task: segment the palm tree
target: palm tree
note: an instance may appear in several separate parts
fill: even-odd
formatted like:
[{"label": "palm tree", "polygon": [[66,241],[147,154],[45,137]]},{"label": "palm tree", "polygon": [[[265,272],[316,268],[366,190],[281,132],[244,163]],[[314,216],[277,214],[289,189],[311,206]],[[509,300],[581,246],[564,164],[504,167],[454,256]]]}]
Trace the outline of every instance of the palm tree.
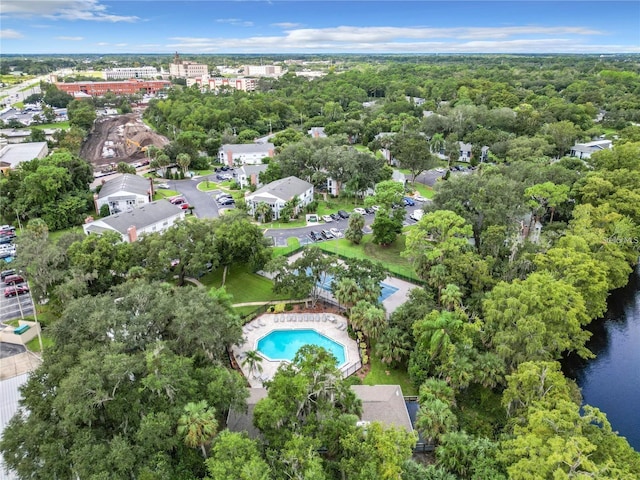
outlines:
[{"label": "palm tree", "polygon": [[438,442],[441,436],[457,427],[457,420],[449,405],[438,398],[433,397],[421,404],[417,414],[416,423],[417,430],[426,438],[432,442]]},{"label": "palm tree", "polygon": [[414,329],[418,343],[422,345],[428,352],[432,360],[441,357],[446,357],[452,344],[452,338],[458,335],[463,326],[463,322],[458,313],[445,311],[440,312],[434,311],[421,320],[415,323]]},{"label": "palm tree", "polygon": [[439,133],[435,133],[432,137],[429,143],[430,151],[434,154],[439,154],[445,147],[445,143],[444,136]]},{"label": "palm tree", "polygon": [[217,433],[218,423],[215,416],[215,409],[209,406],[205,400],[195,403],[191,402],[185,405],[183,414],[178,421],[177,433],[184,438],[184,442],[188,447],[195,448],[200,447],[204,459],[207,456],[206,445],[210,443]]},{"label": "palm tree", "polygon": [[242,362],[242,366],[247,367],[250,375],[253,373],[254,378],[256,378],[258,373],[262,373],[263,369],[261,362],[263,361],[263,357],[259,354],[257,350],[253,350],[246,352],[246,356]]},{"label": "palm tree", "polygon": [[351,278],[347,277],[340,279],[333,289],[333,295],[338,301],[348,309],[357,303],[358,299],[362,298],[361,290],[356,281]]},{"label": "palm tree", "polygon": [[442,306],[444,306],[447,310],[451,311],[461,306],[462,293],[460,289],[457,285],[453,284],[448,284],[441,292],[440,301]]},{"label": "palm tree", "polygon": [[366,311],[363,319],[362,330],[365,335],[370,339],[376,339],[380,335],[387,323],[384,309],[370,304]]},{"label": "palm tree", "polygon": [[261,222],[264,223],[271,221],[272,215],[273,214],[272,209],[270,205],[263,201],[257,204],[254,211],[256,216],[261,219]]},{"label": "palm tree", "polygon": [[191,162],[191,158],[189,154],[185,153],[179,153],[176,158],[176,162],[181,168],[183,173],[186,173],[187,169]]},{"label": "palm tree", "polygon": [[376,353],[384,364],[391,365],[401,363],[409,357],[412,349],[411,340],[408,334],[404,331],[397,327],[393,327],[383,331],[377,340],[375,347]]}]

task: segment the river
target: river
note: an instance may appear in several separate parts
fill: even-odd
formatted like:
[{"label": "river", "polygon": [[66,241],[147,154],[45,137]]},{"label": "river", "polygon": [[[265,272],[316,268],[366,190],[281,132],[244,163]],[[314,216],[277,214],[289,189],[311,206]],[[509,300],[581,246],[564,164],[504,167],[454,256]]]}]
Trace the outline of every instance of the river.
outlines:
[{"label": "river", "polygon": [[588,344],[589,349],[598,357],[587,361],[573,361],[564,362],[564,369],[568,376],[575,379],[582,390],[584,403],[597,407],[606,414],[614,431],[625,437],[636,451],[640,451],[640,266],[631,276],[627,286],[611,293],[608,302],[608,310],[604,318],[593,322],[588,329],[594,333]]}]

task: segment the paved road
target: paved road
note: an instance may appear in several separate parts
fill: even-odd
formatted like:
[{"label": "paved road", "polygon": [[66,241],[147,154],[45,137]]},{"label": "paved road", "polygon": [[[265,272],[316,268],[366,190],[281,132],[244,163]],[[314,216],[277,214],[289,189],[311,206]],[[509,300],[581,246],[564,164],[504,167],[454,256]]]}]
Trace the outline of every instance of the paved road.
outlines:
[{"label": "paved road", "polygon": [[[212,190],[207,192],[203,192],[197,189],[197,185],[201,182],[206,181],[208,177],[199,177],[194,179],[182,180],[167,180],[166,182],[169,186],[171,190],[175,190],[185,197],[190,206],[194,206],[193,214],[199,218],[217,218],[220,214],[220,210],[215,200],[216,194],[221,193],[221,190]],[[215,179],[215,174],[209,176],[209,181],[213,184],[218,182]]]}]

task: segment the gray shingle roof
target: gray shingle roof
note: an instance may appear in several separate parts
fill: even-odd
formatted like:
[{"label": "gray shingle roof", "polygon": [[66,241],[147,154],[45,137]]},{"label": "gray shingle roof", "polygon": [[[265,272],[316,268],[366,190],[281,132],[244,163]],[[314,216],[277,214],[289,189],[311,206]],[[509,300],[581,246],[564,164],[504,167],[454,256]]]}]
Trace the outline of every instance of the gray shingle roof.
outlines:
[{"label": "gray shingle roof", "polygon": [[[394,426],[403,428],[409,431],[413,430],[400,385],[378,385],[374,386],[360,385],[355,385],[351,387],[362,402],[363,412],[360,420],[372,422],[377,421],[386,426]],[[247,412],[230,411],[227,420],[227,427],[232,431],[239,432],[246,431],[251,438],[259,437],[259,432],[253,425],[253,414],[256,403],[267,396],[268,391],[264,388],[250,388],[247,403]]]},{"label": "gray shingle roof", "polygon": [[133,174],[124,174],[120,176],[109,180],[104,183],[98,195],[98,198],[106,198],[119,192],[127,192],[146,196],[150,188],[150,180]]},{"label": "gray shingle roof", "polygon": [[135,226],[138,231],[148,226],[169,218],[181,213],[182,209],[178,206],[172,204],[168,201],[163,199],[151,203],[145,204],[128,212],[120,213],[103,218],[101,221],[122,234],[126,234],[128,230],[131,226]]},{"label": "gray shingle roof", "polygon": [[28,142],[30,143],[12,144],[7,145],[0,149],[0,161],[9,165],[14,168],[21,163],[32,160],[39,157],[44,149],[46,152],[47,142]]},{"label": "gray shingle roof", "polygon": [[221,150],[224,152],[231,150],[234,154],[249,153],[257,153],[268,152],[274,149],[274,145],[271,143],[261,143],[259,144],[253,143],[249,144],[225,144],[221,146]]},{"label": "gray shingle roof", "polygon": [[299,196],[314,186],[310,183],[293,176],[291,176],[270,183],[257,190],[251,195],[248,198],[252,199],[265,194],[270,194],[284,201],[288,201],[295,196]]},{"label": "gray shingle roof", "polygon": [[248,176],[255,173],[261,173],[265,171],[268,167],[268,165],[266,164],[260,164],[258,165],[244,165],[239,169],[241,170]]}]

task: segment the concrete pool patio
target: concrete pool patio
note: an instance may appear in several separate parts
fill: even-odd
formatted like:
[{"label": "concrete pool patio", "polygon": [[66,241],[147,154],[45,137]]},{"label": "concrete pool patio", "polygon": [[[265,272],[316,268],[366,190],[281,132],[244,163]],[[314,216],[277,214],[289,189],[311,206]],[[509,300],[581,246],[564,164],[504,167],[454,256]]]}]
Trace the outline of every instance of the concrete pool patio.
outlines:
[{"label": "concrete pool patio", "polygon": [[[347,331],[347,319],[334,313],[314,313],[293,312],[276,314],[270,313],[265,313],[243,326],[244,344],[232,347],[232,352],[241,370],[251,387],[262,387],[264,381],[272,379],[280,365],[285,362],[268,359],[258,351],[258,341],[263,337],[274,331],[279,330],[293,331],[298,330],[313,330],[327,337],[343,346],[345,354],[345,363],[339,367],[343,374],[356,372],[361,366],[361,362],[357,342],[349,338]],[[248,366],[243,364],[247,351],[257,350],[263,360],[259,363],[263,371],[250,374]]]}]

